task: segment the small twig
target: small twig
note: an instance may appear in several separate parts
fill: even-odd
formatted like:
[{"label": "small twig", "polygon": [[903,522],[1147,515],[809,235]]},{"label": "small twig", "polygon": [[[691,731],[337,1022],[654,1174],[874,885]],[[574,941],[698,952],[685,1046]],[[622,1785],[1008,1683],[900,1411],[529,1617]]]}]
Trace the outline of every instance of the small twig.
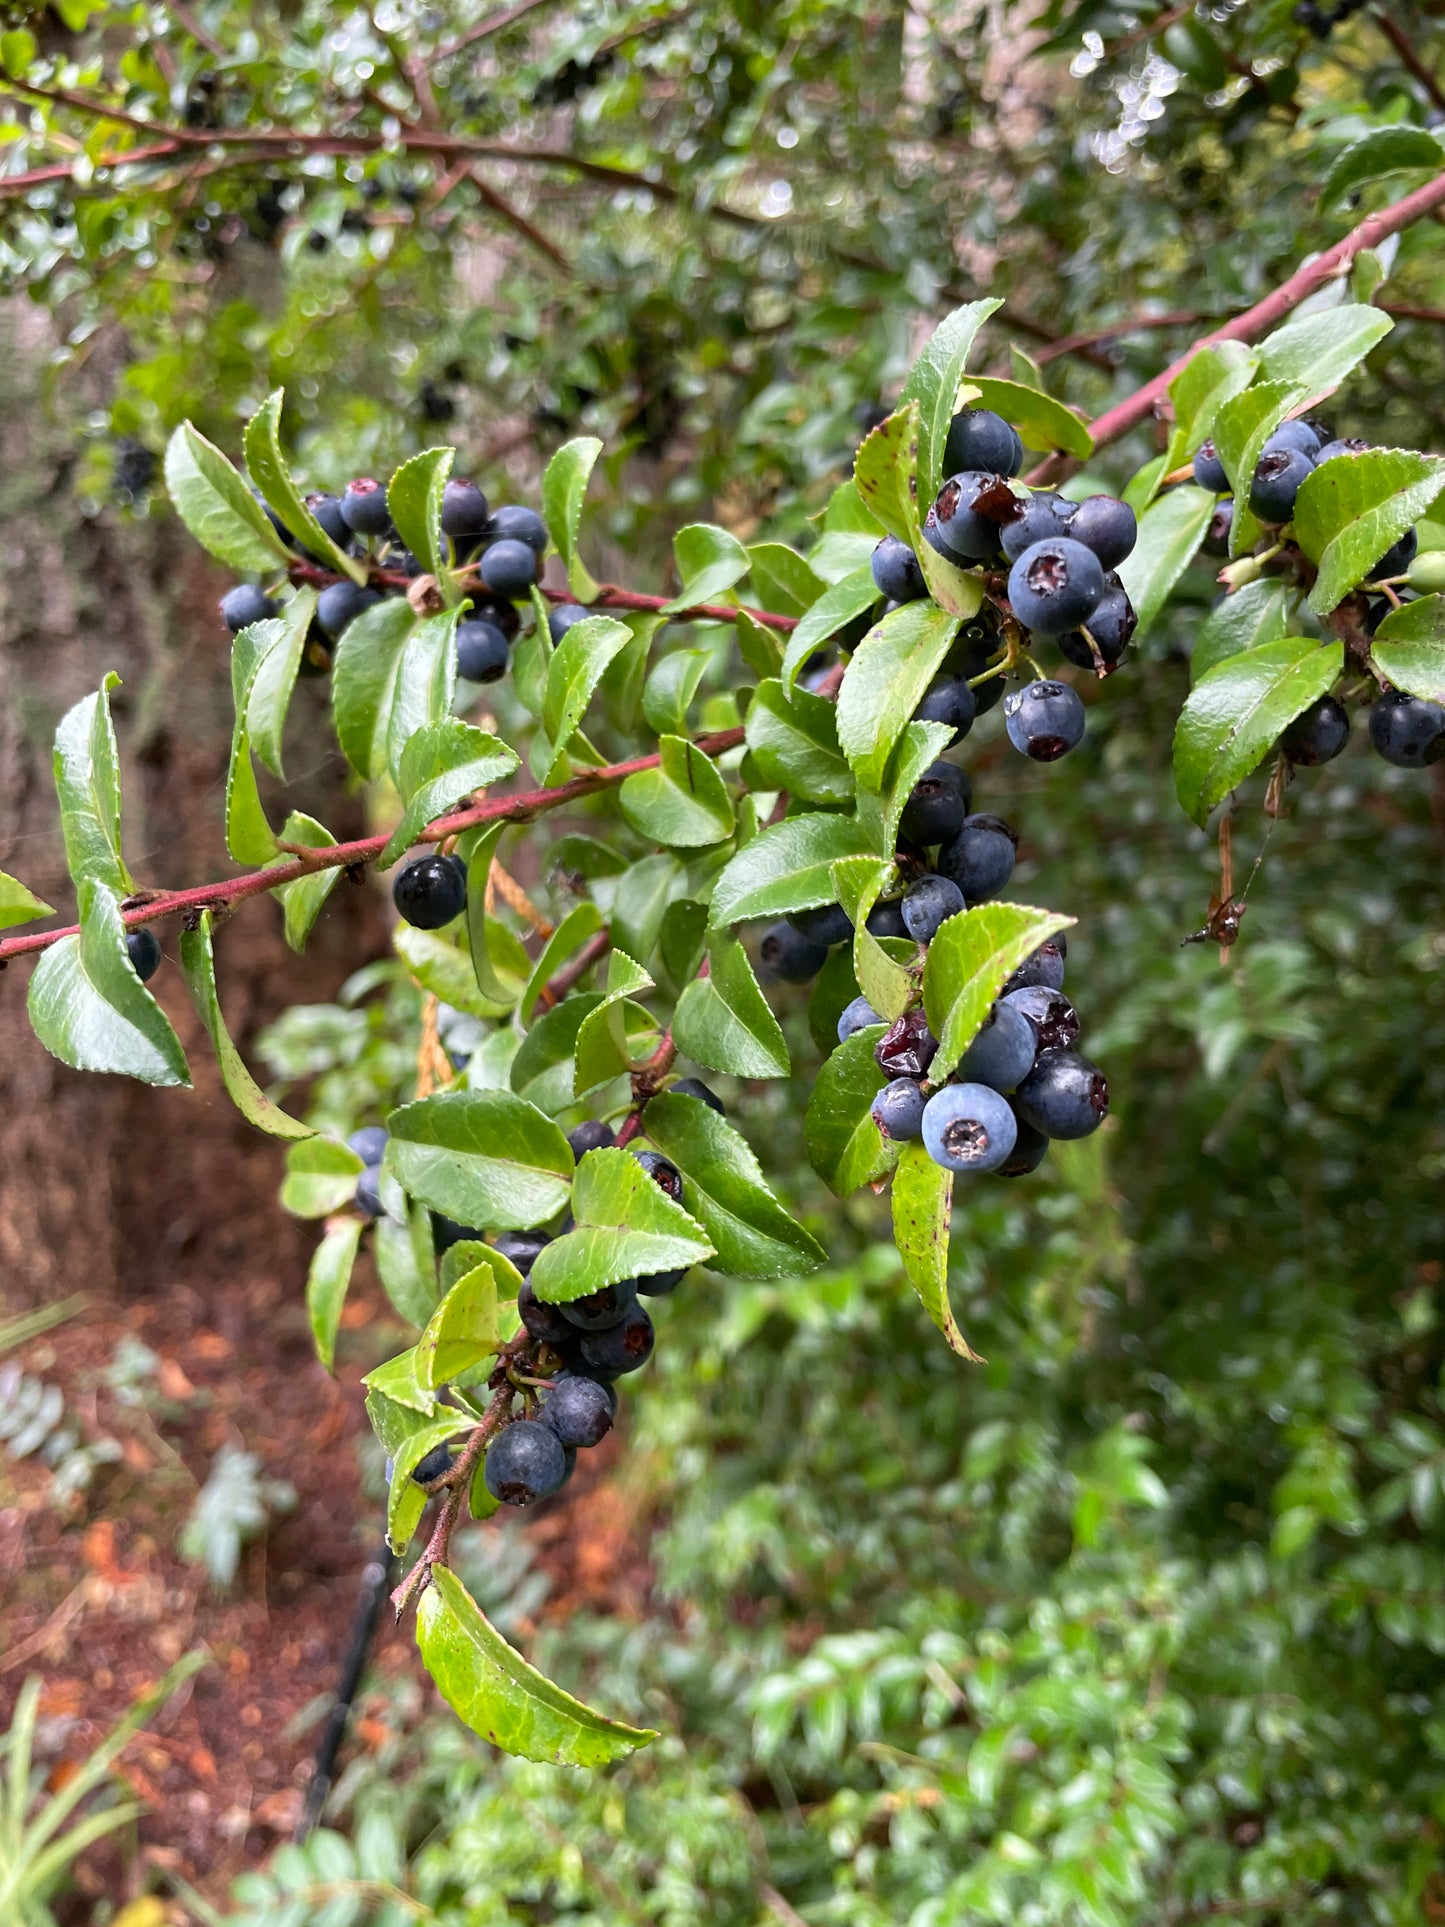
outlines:
[{"label": "small twig", "polygon": [[500,1429],[510,1410],[514,1390],[505,1380],[492,1399],[482,1420],[469,1432],[465,1444],[441,1482],[444,1497],[434,1529],[419,1559],[390,1597],[397,1619],[429,1582],[433,1568],[447,1563],[451,1542],[472,1477],[492,1436]]},{"label": "small twig", "polygon": [[1391,42],[1405,67],[1425,91],[1432,104],[1438,111],[1445,112],[1445,94],[1439,82],[1420,59],[1405,32],[1391,16],[1384,5],[1371,9],[1371,16],[1380,30]]},{"label": "small twig", "polygon": [[772,1885],[763,1882],[759,1889],[760,1895],[768,1909],[784,1927],[808,1927],[808,1923]]},{"label": "small twig", "polygon": [[471,45],[504,29],[543,5],[548,4],[548,0],[517,0],[516,4],[480,22],[428,57],[435,61],[446,60]]},{"label": "small twig", "polygon": [[186,5],[182,4],[182,0],[166,0],[167,9],[188,35],[217,61],[225,61],[228,57],[226,48],[204,28]]},{"label": "small twig", "polygon": [[572,959],[547,980],[538,995],[536,1007],[539,1012],[554,1008],[611,948],[612,938],[610,929],[605,927],[593,934]]},{"label": "small twig", "polygon": [[[1233,902],[1232,823],[1232,810],[1226,808],[1220,819],[1218,838],[1221,876],[1220,885],[1220,904],[1226,907]],[[1220,967],[1229,967],[1233,945],[1220,943]]]}]

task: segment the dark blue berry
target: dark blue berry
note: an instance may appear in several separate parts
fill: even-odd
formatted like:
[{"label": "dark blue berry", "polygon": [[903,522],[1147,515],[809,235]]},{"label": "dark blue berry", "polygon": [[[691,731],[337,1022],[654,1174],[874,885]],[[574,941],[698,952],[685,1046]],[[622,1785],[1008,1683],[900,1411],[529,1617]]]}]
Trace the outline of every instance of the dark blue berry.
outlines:
[{"label": "dark blue berry", "polygon": [[1034,1028],[1025,1016],[1011,1001],[1004,999],[995,1004],[958,1064],[958,1075],[964,1081],[980,1083],[1000,1092],[1013,1090],[1032,1068],[1038,1047]]},{"label": "dark blue berry", "polygon": [[452,922],[464,909],[466,901],[466,874],[464,866],[454,857],[434,855],[413,860],[397,876],[393,885],[393,899],[398,912],[406,923],[422,929],[439,929]]},{"label": "dark blue berry", "polygon": [[1279,749],[1293,765],[1312,767],[1330,761],[1342,752],[1348,739],[1350,727],[1348,711],[1334,698],[1327,695],[1316,700],[1281,733]]},{"label": "dark blue berry", "polygon": [[921,1087],[917,1080],[900,1076],[887,1083],[874,1097],[871,1108],[871,1115],[881,1134],[890,1140],[901,1141],[916,1139],[921,1134],[925,1100]]},{"label": "dark blue berry", "polygon": [[360,1158],[366,1167],[380,1166],[389,1140],[387,1129],[374,1125],[359,1128],[347,1140],[348,1147]]},{"label": "dark blue berry", "polygon": [[1012,563],[1037,542],[1067,533],[1076,510],[1074,503],[1058,495],[1046,492],[1033,494],[1023,506],[1022,513],[1002,528],[1001,545],[1005,558]]},{"label": "dark blue berry", "polygon": [[1006,1099],[988,1086],[976,1083],[947,1084],[930,1098],[923,1113],[922,1132],[925,1148],[934,1162],[957,1173],[984,1173],[997,1169],[1013,1150],[1018,1130],[1014,1113]]},{"label": "dark blue berry", "polygon": [[995,816],[980,814],[966,817],[957,836],[939,849],[937,870],[957,885],[969,903],[978,903],[997,896],[1008,883],[1014,867],[1017,837],[1011,827]]},{"label": "dark blue berry", "polygon": [[646,1149],[634,1154],[641,1167],[674,1202],[682,1202],[684,1186],[681,1174],[675,1164],[658,1152]]},{"label": "dark blue berry", "polygon": [[874,937],[907,939],[907,930],[902,917],[901,898],[889,898],[876,903],[865,920],[865,928]]},{"label": "dark blue berry", "polygon": [[1019,1087],[1015,1099],[1019,1118],[1050,1139],[1077,1139],[1089,1135],[1103,1122],[1109,1107],[1107,1080],[1097,1066],[1071,1049],[1042,1051],[1032,1071]]},{"label": "dark blue berry", "polygon": [[1418,551],[1418,532],[1412,527],[1380,557],[1368,573],[1368,580],[1374,582],[1385,581],[1406,574]]},{"label": "dark blue berry", "polygon": [[641,1306],[635,1305],[618,1325],[588,1334],[582,1339],[581,1356],[590,1368],[609,1377],[616,1377],[636,1370],[646,1364],[654,1348],[655,1334],[649,1314]]},{"label": "dark blue berry", "polygon": [[381,593],[346,580],[328,584],[319,593],[316,606],[316,619],[323,632],[334,642],[356,617],[382,600]]},{"label": "dark blue berry", "polygon": [[517,608],[513,603],[488,594],[480,589],[474,589],[471,594],[472,606],[466,619],[472,621],[486,621],[496,628],[510,641],[515,640],[520,628],[520,618]]},{"label": "dark blue berry", "polygon": [[374,1221],[383,1215],[384,1208],[380,1190],[380,1170],[375,1167],[367,1167],[358,1175],[354,1195],[354,1203],[359,1212],[369,1221]]},{"label": "dark blue berry", "polygon": [[585,1448],[596,1446],[611,1428],[613,1418],[612,1399],[607,1388],[595,1380],[575,1375],[559,1377],[546,1399],[541,1414],[541,1422],[550,1428],[564,1447]]},{"label": "dark blue berry", "polygon": [[958,885],[945,876],[935,874],[922,877],[906,891],[902,900],[902,912],[905,925],[911,938],[918,943],[929,943],[945,921],[966,908],[964,896]]},{"label": "dark blue berry", "polygon": [[488,1446],[483,1475],[488,1492],[503,1505],[528,1506],[560,1489],[567,1474],[567,1463],[562,1444],[551,1429],[538,1421],[518,1420],[507,1426]]},{"label": "dark blue berry", "polygon": [[870,1026],[882,1024],[886,1021],[872,1006],[866,997],[860,994],[847,1005],[838,1019],[837,1028],[838,1039],[841,1044],[858,1032]]},{"label": "dark blue berry", "polygon": [[676,1290],[686,1275],[687,1267],[681,1267],[655,1274],[641,1276],[634,1281],[638,1294],[648,1296],[667,1296]]},{"label": "dark blue berry", "polygon": [[1205,440],[1195,454],[1192,465],[1194,481],[1202,487],[1217,494],[1227,491],[1230,486],[1228,475],[1218,456],[1212,440]]},{"label": "dark blue berry", "polygon": [[1006,697],[1004,707],[1006,731],[1013,746],[1034,760],[1047,763],[1058,759],[1078,744],[1085,731],[1085,709],[1077,693],[1065,683],[1041,679]]},{"label": "dark blue berry", "polygon": [[1080,1032],[1080,1022],[1071,1001],[1061,991],[1040,983],[1007,991],[1000,999],[1027,1021],[1033,1031],[1038,1052],[1069,1048],[1077,1042]]},{"label": "dark blue berry", "polygon": [[469,1241],[482,1242],[484,1233],[478,1228],[465,1226],[433,1210],[430,1216],[434,1247],[439,1256],[460,1242]]},{"label": "dark blue berry", "polygon": [[1016,990],[1037,986],[1057,991],[1062,989],[1065,977],[1067,942],[1063,932],[1041,944],[1007,980],[1000,995],[1005,996]]},{"label": "dark blue berry", "polygon": [[939,1048],[923,1011],[916,1009],[907,1012],[894,1021],[874,1048],[874,1060],[889,1079],[904,1076],[924,1078]]},{"label": "dark blue berry", "polygon": [[680,1079],[669,1087],[671,1095],[687,1097],[705,1104],[719,1116],[726,1115],[725,1107],[721,1099],[700,1079],[688,1077]]},{"label": "dark blue berry", "polygon": [[998,552],[1001,535],[1000,525],[977,511],[975,505],[986,493],[1003,486],[993,472],[964,472],[952,474],[942,487],[925,523],[924,536],[946,558],[963,567],[992,558]]},{"label": "dark blue berry", "polygon": [[1268,448],[1260,457],[1253,474],[1249,494],[1249,509],[1262,523],[1280,526],[1291,519],[1300,487],[1313,470],[1313,463],[1307,455],[1293,447]]},{"label": "dark blue berry", "polygon": [[348,484],[340,500],[340,512],[345,525],[353,533],[369,537],[383,537],[394,533],[385,488],[371,477],[355,479]]},{"label": "dark blue berry", "polygon": [[509,656],[509,645],[506,636],[488,620],[464,619],[458,624],[456,636],[457,672],[462,678],[482,685],[496,681],[506,673]]},{"label": "dark blue berry", "polygon": [[327,493],[314,493],[305,498],[307,507],[330,540],[344,551],[349,551],[352,533],[344,515],[341,498]]},{"label": "dark blue berry", "polygon": [[585,605],[574,603],[561,603],[550,608],[548,616],[549,633],[554,646],[559,643],[570,628],[596,613]]},{"label": "dark blue berry", "polygon": [[1092,550],[1106,571],[1116,569],[1132,552],[1137,539],[1138,526],[1134,510],[1124,501],[1106,494],[1088,497],[1078,505],[1069,527],[1069,536]]},{"label": "dark blue berry", "polygon": [[914,712],[914,720],[945,723],[954,731],[948,746],[955,744],[967,734],[973,723],[976,713],[976,700],[967,680],[960,678],[940,678],[932,684]]},{"label": "dark blue berry", "polygon": [[1314,459],[1316,467],[1342,456],[1365,452],[1371,446],[1368,442],[1358,437],[1329,441],[1322,446]]},{"label": "dark blue berry", "polygon": [[493,510],[486,532],[488,541],[514,540],[523,542],[539,556],[545,551],[548,541],[547,527],[541,516],[531,508],[523,506],[504,505]]},{"label": "dark blue berry", "polygon": [[490,521],[488,503],[482,492],[472,481],[462,478],[452,478],[444,486],[440,520],[443,534],[452,539],[483,536]]},{"label": "dark blue berry", "polygon": [[528,1276],[541,1252],[552,1240],[549,1234],[539,1229],[500,1232],[493,1241],[493,1246],[524,1278]]},{"label": "dark blue berry", "polygon": [[921,845],[935,845],[958,835],[971,801],[971,785],[966,775],[953,764],[939,761],[929,766],[911,792],[900,819],[900,828],[904,838]]},{"label": "dark blue berry", "polygon": [[1042,634],[1057,635],[1086,624],[1105,592],[1104,570],[1095,552],[1066,535],[1036,543],[1013,563],[1008,580],[1008,598],[1015,617],[1027,628]]},{"label": "dark blue berry", "polygon": [[575,1127],[568,1135],[568,1143],[577,1161],[592,1151],[612,1146],[615,1142],[615,1133],[612,1126],[600,1120],[587,1120]]},{"label": "dark blue berry", "polygon": [[1316,464],[1321,444],[1318,436],[1306,421],[1297,419],[1283,422],[1266,441],[1262,452],[1266,453],[1281,449],[1293,450],[1307,457],[1312,465]]},{"label": "dark blue berry", "polygon": [[131,965],[142,982],[147,982],[156,972],[162,960],[161,946],[153,931],[146,927],[126,932],[126,947]]},{"label": "dark blue berry", "polygon": [[603,1286],[592,1292],[559,1306],[565,1319],[580,1330],[593,1333],[619,1324],[629,1313],[635,1304],[636,1292],[635,1282],[631,1279]]},{"label": "dark blue berry", "polygon": [[780,921],[767,928],[760,941],[759,956],[764,968],[776,979],[790,983],[804,983],[814,978],[827,960],[827,949],[806,937],[789,921]]},{"label": "dark blue berry", "polygon": [[840,905],[836,903],[788,913],[787,921],[793,928],[815,945],[830,948],[851,938],[853,929],[852,922]]},{"label": "dark blue berry", "polygon": [[997,1170],[997,1176],[1009,1178],[1029,1175],[1041,1164],[1047,1153],[1049,1140],[1044,1134],[1018,1116],[1016,1110],[1017,1134],[1013,1150]]},{"label": "dark blue berry", "polygon": [[965,470],[978,470],[1005,476],[1015,476],[1023,464],[1023,447],[1017,431],[998,414],[983,408],[966,408],[955,415],[951,421],[942,457],[942,471],[949,475]]},{"label": "dark blue berry", "polygon": [[225,625],[233,635],[257,622],[275,617],[280,611],[280,604],[264,593],[259,587],[243,583],[236,586],[220,600],[219,609]]},{"label": "dark blue berry", "polygon": [[1419,768],[1438,762],[1445,754],[1445,708],[1438,703],[1399,691],[1387,690],[1377,698],[1370,709],[1369,726],[1372,745],[1386,761],[1403,768]]},{"label": "dark blue berry", "polygon": [[908,545],[895,536],[885,534],[874,550],[871,563],[873,577],[880,594],[899,604],[921,599],[928,595],[928,588],[916,555]]},{"label": "dark blue berry", "polygon": [[1208,553],[1220,556],[1226,556],[1229,550],[1234,512],[1233,497],[1227,497],[1216,505],[1203,541],[1203,546]]},{"label": "dark blue berry", "polygon": [[560,1306],[539,1300],[529,1280],[525,1280],[517,1296],[517,1313],[524,1327],[532,1337],[555,1347],[567,1345],[575,1339],[576,1329],[563,1315]]},{"label": "dark blue berry", "polygon": [[444,1442],[429,1451],[417,1464],[410,1475],[418,1485],[429,1486],[444,1475],[451,1467],[453,1455],[452,1446]]},{"label": "dark blue berry", "polygon": [[506,538],[490,545],[483,553],[480,564],[480,573],[483,584],[496,596],[514,601],[525,597],[538,578],[538,556],[527,543]]}]

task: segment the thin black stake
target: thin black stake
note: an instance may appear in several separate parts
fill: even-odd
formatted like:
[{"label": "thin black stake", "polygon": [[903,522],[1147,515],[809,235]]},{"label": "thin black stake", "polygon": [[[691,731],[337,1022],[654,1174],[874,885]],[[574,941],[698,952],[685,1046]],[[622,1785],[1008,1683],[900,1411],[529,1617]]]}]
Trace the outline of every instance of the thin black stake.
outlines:
[{"label": "thin black stake", "polygon": [[333,1705],[318,1747],[314,1770],[294,1837],[298,1843],[305,1842],[318,1823],[333,1781],[337,1757],[348,1726],[353,1701],[361,1680],[393,1577],[394,1557],[384,1542],[362,1570],[360,1595],[353,1625],[352,1637]]}]

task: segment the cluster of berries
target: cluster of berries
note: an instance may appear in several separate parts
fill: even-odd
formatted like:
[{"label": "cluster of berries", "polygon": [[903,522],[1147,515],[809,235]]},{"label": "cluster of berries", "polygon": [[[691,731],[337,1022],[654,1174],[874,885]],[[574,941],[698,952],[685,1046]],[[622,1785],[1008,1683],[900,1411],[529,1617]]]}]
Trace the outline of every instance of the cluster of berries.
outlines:
[{"label": "cluster of berries", "polygon": [[[484,493],[470,480],[450,479],[444,486],[440,523],[455,567],[474,566],[477,580],[470,607],[456,631],[457,674],[480,685],[497,680],[507,672],[510,645],[521,625],[516,607],[537,582],[548,539],[545,523],[534,510],[521,506],[490,507]],[[407,582],[423,574],[422,564],[400,541],[392,521],[384,486],[369,477],[351,481],[340,496],[322,493],[307,496],[307,507],[330,539],[349,555],[366,555],[372,566],[366,587],[345,578],[328,584],[318,595],[314,626],[303,654],[303,666],[313,674],[329,669],[334,647],[353,620],[388,594],[404,593]],[[222,617],[232,634],[279,613],[280,605],[259,586],[243,582],[229,592],[219,604]],[[311,556],[271,508],[262,505],[281,539],[301,558],[325,566],[323,559]]]},{"label": "cluster of berries", "polygon": [[[655,1345],[654,1325],[640,1298],[670,1296],[687,1274],[680,1268],[614,1283],[563,1305],[539,1300],[529,1281],[534,1262],[552,1238],[573,1228],[570,1213],[555,1234],[541,1228],[498,1233],[490,1243],[523,1276],[516,1311],[532,1343],[531,1372],[546,1384],[524,1386],[528,1416],[511,1418],[488,1447],[484,1470],[486,1488],[499,1503],[525,1507],[557,1492],[572,1474],[578,1449],[596,1445],[611,1428],[618,1408],[615,1380],[646,1365]],[[347,1140],[366,1166],[357,1181],[355,1204],[365,1217],[381,1216],[380,1167],[388,1137],[383,1127],[369,1125]],[[668,1197],[681,1203],[684,1185],[676,1165],[658,1153],[644,1148],[632,1154]],[[612,1146],[617,1136],[606,1121],[588,1119],[569,1132],[569,1144],[578,1163],[590,1152]],[[483,1241],[484,1233],[433,1213],[433,1236],[439,1252],[462,1240]],[[411,1476],[429,1486],[447,1470],[452,1448],[442,1445],[419,1462]],[[702,1101],[721,1114],[723,1102],[701,1080],[684,1078],[670,1085],[670,1094]]]},{"label": "cluster of berries", "polygon": [[[1118,665],[1135,629],[1137,616],[1115,571],[1134,549],[1137,521],[1129,504],[1103,493],[1076,503],[1050,491],[1031,491],[1014,480],[1024,458],[1017,430],[992,411],[969,407],[952,418],[942,461],[948,476],[924,521],[924,538],[943,558],[963,568],[1009,571],[995,596],[1022,629],[1051,639],[1068,662],[1104,677]],[[1055,761],[1082,740],[1086,712],[1077,692],[1061,681],[1041,677],[1004,699],[1006,731],[1013,746],[1037,761]],[[929,593],[915,552],[896,537],[886,536],[872,557],[875,584],[896,605]],[[980,711],[979,691],[993,685],[997,701],[1007,656],[950,680],[967,683],[967,699],[952,697],[966,711],[958,725],[961,735]],[[925,707],[918,715],[952,720]]]},{"label": "cluster of berries", "polygon": [[[1322,421],[1300,419],[1285,421],[1266,443],[1251,478],[1248,505],[1253,516],[1273,530],[1291,521],[1300,489],[1310,474],[1331,461],[1354,458],[1371,447],[1365,440],[1336,438]],[[1403,768],[1419,768],[1445,758],[1445,705],[1386,687],[1370,707],[1369,727],[1372,744],[1384,760]],[[1325,694],[1304,711],[1281,735],[1279,748],[1292,765],[1317,767],[1341,754],[1350,734],[1349,712],[1335,696]],[[1418,552],[1418,533],[1411,527],[1377,558],[1366,579],[1364,628],[1370,635],[1390,609],[1407,597],[1394,592],[1403,585]],[[1229,491],[1229,478],[1211,441],[1205,441],[1193,459],[1194,479],[1215,494]],[[1225,492],[1211,525],[1206,544],[1214,553],[1227,553],[1234,512],[1234,499]]]}]

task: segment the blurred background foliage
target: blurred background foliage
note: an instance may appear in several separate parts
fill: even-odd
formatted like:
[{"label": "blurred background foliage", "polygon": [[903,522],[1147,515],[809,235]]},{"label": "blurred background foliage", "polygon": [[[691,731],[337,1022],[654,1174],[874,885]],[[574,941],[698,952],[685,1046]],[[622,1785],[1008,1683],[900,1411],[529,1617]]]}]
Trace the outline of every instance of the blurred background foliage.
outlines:
[{"label": "blurred background foliage", "polygon": [[[953,1300],[987,1366],[966,1370],[940,1344],[905,1287],[876,1203],[830,1204],[801,1162],[797,1123],[817,1061],[795,1009],[796,1083],[729,1091],[770,1175],[829,1242],[834,1267],[798,1285],[697,1287],[662,1306],[658,1358],[636,1388],[618,1477],[629,1516],[650,1530],[646,1602],[636,1614],[549,1616],[523,1528],[479,1530],[466,1576],[502,1625],[540,1616],[539,1663],[611,1710],[665,1727],[664,1743],[592,1778],[494,1758],[395,1685],[391,1741],[342,1779],[324,1831],[242,1883],[236,1906],[257,1927],[325,1921],[863,1927],[1284,1920],[1405,1925],[1445,1919],[1445,1334],[1445,941],[1440,916],[1445,787],[1386,768],[1362,746],[1299,784],[1268,834],[1254,798],[1235,823],[1238,877],[1262,854],[1233,967],[1182,939],[1202,923],[1217,858],[1176,808],[1167,752],[1210,579],[1200,568],[1141,658],[1091,695],[1086,744],[1052,772],[980,749],[974,786],[1025,834],[1018,896],[1078,914],[1069,981],[1114,1088],[1115,1122],[1021,1190],[979,1192],[955,1220]],[[1441,117],[1440,6],[877,5],[868,0],[471,8],[458,3],[66,5],[9,9],[1,49],[8,171],[65,169],[0,200],[0,256],[9,284],[48,313],[49,407],[82,451],[74,482],[91,514],[161,515],[154,458],[184,415],[233,450],[245,414],[281,382],[298,466],[319,486],[455,439],[483,483],[522,493],[561,440],[595,431],[610,451],[597,525],[606,572],[638,589],[663,585],[670,532],[698,514],[799,539],[932,318],[957,299],[1002,294],[981,366],[1032,356],[1055,393],[1095,414],[1360,217],[1317,194],[1332,159],[1368,129]],[[1445,252],[1432,222],[1362,270],[1400,322],[1334,408],[1340,431],[1441,448]],[[372,1113],[409,1074],[410,992],[374,980],[353,1005],[296,1012],[264,1040],[274,1074],[307,1079],[329,1124]],[[75,182],[104,155],[170,142],[160,159]],[[1116,483],[1153,449],[1145,430],[1097,467]]]}]

